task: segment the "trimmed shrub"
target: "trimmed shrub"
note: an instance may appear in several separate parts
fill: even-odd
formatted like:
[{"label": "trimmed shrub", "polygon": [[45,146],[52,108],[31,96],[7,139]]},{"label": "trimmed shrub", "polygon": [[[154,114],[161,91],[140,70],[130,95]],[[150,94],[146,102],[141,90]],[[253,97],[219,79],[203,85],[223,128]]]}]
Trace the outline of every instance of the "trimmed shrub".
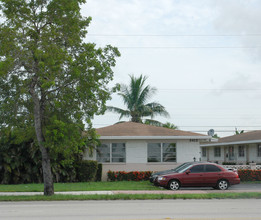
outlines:
[{"label": "trimmed shrub", "polygon": [[98,165],[97,161],[85,160],[81,160],[77,165],[77,181],[79,182],[83,182],[94,181],[96,177],[98,166]]},{"label": "trimmed shrub", "polygon": [[261,181],[261,170],[257,170],[241,169],[243,170],[238,170],[238,173],[241,181]]},{"label": "trimmed shrub", "polygon": [[107,175],[108,179],[108,181],[144,181],[148,180],[152,173],[152,171],[134,171],[130,172],[120,171],[108,171]]},{"label": "trimmed shrub", "polygon": [[101,181],[102,175],[102,164],[100,163],[99,162],[96,176],[96,181]]},{"label": "trimmed shrub", "polygon": [[236,165],[236,162],[223,162],[222,165]]}]

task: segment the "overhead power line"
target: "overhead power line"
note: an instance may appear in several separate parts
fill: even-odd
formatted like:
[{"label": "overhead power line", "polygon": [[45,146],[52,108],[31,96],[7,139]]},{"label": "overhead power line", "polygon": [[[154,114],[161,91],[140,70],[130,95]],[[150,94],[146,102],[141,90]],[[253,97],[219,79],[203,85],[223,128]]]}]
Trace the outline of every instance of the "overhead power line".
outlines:
[{"label": "overhead power line", "polygon": [[216,91],[261,91],[261,89],[255,89],[253,88],[254,89],[235,88],[227,89],[223,88],[219,89],[219,88],[214,89],[208,88],[210,89],[206,88],[201,89],[195,88],[160,88],[156,90],[169,90],[167,91],[171,90],[184,91],[182,90],[189,91]]},{"label": "overhead power line", "polygon": [[261,35],[261,33],[254,34],[254,33],[252,34],[88,34],[88,36],[103,37],[260,37]]},{"label": "overhead power line", "polygon": [[122,49],[261,49],[261,46],[219,46],[221,47],[213,46],[145,46],[147,47],[141,46],[135,46],[131,47],[127,46],[117,46],[117,48]]}]

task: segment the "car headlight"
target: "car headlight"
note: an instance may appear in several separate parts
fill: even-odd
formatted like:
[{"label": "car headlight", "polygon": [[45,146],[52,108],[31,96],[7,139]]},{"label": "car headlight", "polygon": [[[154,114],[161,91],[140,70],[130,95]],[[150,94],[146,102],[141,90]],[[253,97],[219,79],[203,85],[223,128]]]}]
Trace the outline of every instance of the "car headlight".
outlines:
[{"label": "car headlight", "polygon": [[159,176],[158,179],[159,181],[166,180],[166,178],[162,176]]}]

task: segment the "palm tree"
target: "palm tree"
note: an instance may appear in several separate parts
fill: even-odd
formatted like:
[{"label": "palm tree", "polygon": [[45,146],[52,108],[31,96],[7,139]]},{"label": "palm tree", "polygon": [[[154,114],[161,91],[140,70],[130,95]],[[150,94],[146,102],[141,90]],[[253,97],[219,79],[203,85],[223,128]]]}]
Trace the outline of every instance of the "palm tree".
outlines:
[{"label": "palm tree", "polygon": [[137,78],[132,75],[129,76],[131,80],[129,85],[122,84],[119,94],[123,100],[123,101],[127,108],[126,110],[119,108],[111,106],[107,106],[107,110],[113,112],[120,114],[120,119],[124,117],[131,117],[131,121],[134,122],[143,123],[143,121],[141,120],[145,117],[149,117],[152,119],[145,119],[144,123],[155,124],[162,124],[154,119],[153,118],[157,115],[168,117],[169,115],[164,106],[156,102],[146,103],[156,92],[156,88],[149,86],[150,85],[145,86],[145,82],[147,77],[142,75]]},{"label": "palm tree", "polygon": [[235,135],[238,135],[244,133],[244,130],[239,131],[236,127],[235,130]]},{"label": "palm tree", "polygon": [[161,126],[163,127],[176,130],[177,128],[178,130],[178,126],[175,125],[175,124],[168,122],[165,123]]}]

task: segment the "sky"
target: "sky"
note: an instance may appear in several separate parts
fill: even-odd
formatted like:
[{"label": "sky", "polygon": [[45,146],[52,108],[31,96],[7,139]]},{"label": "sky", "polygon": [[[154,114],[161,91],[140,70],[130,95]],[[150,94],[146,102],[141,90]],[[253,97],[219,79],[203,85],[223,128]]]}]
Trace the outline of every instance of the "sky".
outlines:
[{"label": "sky", "polygon": [[[162,104],[170,114],[170,118],[155,117],[155,119],[164,123],[169,122],[178,126],[180,130],[191,131],[206,134],[209,129],[214,129],[215,133],[221,137],[235,134],[235,129],[248,131],[261,129],[261,15],[261,0],[255,0],[123,0],[88,0],[86,4],[82,5],[82,16],[92,16],[92,21],[88,29],[88,33],[85,41],[96,43],[98,48],[109,44],[118,48],[121,53],[114,69],[114,80],[107,86],[112,86],[118,83],[128,84],[130,75],[138,76],[142,74],[147,76],[147,84],[157,88],[157,93],[148,102],[156,101]],[[104,116],[96,116],[93,121],[93,127],[97,128],[111,125],[119,121],[119,115],[107,111]],[[124,108],[123,102],[118,95],[114,94],[107,105]],[[128,117],[121,120],[129,121]]]}]

